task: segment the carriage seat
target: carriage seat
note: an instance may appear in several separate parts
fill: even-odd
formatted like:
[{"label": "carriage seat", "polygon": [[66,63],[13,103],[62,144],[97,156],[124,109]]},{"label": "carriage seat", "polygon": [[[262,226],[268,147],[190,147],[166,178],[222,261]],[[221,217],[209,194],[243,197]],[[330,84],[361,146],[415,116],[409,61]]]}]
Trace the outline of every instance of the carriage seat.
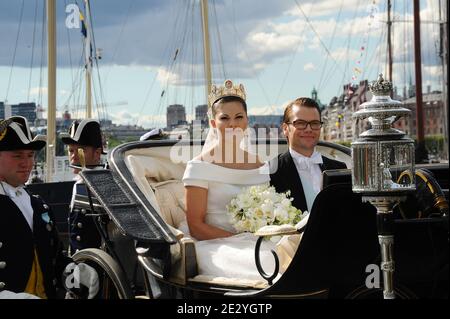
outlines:
[{"label": "carriage seat", "polygon": [[192,251],[195,251],[195,241],[186,234],[178,229],[179,224],[186,219],[185,210],[184,185],[181,180],[184,173],[185,167],[184,163],[176,164],[166,158],[162,158],[141,154],[128,154],[125,159],[127,165],[134,178],[137,185],[151,204],[169,226],[172,231],[177,237],[179,245],[172,245],[171,249],[172,257],[172,276],[170,279],[181,284],[186,284],[189,282],[196,284],[205,284],[221,286],[247,288],[256,288],[260,289],[267,286],[266,281],[261,278],[261,280],[252,280],[244,281],[240,279],[198,275],[196,261],[192,256]]},{"label": "carriage seat", "polygon": [[132,153],[125,156],[125,162],[137,185],[151,205],[166,223],[171,231],[176,236],[178,243],[170,246],[172,263],[170,280],[185,285],[188,278],[196,275],[196,271],[195,246],[194,241],[177,228],[180,222],[186,219],[183,204],[184,191],[181,179],[184,172],[184,164],[177,165],[166,159],[142,154],[136,154]]},{"label": "carriage seat", "polygon": [[130,154],[126,156],[126,163],[135,180],[135,182],[150,203],[157,211],[166,223],[175,229],[174,231],[177,236],[180,236],[179,231],[176,229],[181,221],[185,220],[184,190],[181,180],[185,168],[183,164],[175,164],[166,159],[141,155]]}]

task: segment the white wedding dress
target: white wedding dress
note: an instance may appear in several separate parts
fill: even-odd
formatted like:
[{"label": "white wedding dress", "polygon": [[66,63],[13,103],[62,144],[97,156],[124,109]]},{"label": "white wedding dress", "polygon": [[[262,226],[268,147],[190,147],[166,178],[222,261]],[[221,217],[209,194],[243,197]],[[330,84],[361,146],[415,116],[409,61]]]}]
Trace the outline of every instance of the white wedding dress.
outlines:
[{"label": "white wedding dress", "polygon": [[[207,211],[205,219],[206,223],[230,232],[237,233],[230,222],[230,216],[225,206],[245,188],[255,185],[269,183],[269,167],[267,163],[257,169],[244,170],[228,168],[202,161],[193,160],[188,162],[184,173],[183,182],[185,186],[195,186],[208,189]],[[197,262],[200,275],[255,280],[263,280],[256,267],[255,258],[255,246],[257,237],[250,233],[241,233],[230,237],[208,240],[196,241]],[[260,258],[264,271],[269,274],[273,273],[275,266],[274,258],[270,251],[275,248],[275,243],[268,240],[261,245]],[[187,223],[183,222],[179,227],[184,233],[189,233]]]}]

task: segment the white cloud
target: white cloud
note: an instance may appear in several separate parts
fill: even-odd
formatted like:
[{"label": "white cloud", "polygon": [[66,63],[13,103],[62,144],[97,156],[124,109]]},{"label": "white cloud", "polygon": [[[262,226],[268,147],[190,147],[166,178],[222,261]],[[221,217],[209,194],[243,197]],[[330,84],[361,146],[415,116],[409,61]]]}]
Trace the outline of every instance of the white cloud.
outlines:
[{"label": "white cloud", "polygon": [[358,62],[357,61],[357,60],[361,55],[361,54],[365,55],[364,51],[359,51],[351,49],[347,50],[347,48],[342,47],[336,49],[331,52],[331,55],[335,60],[340,61],[348,61],[346,60]]},{"label": "white cloud", "polygon": [[[151,115],[138,113],[134,113],[126,111],[121,111],[114,113],[110,113],[109,116],[113,123],[117,124],[128,125],[136,125],[141,126],[145,128],[151,128],[160,127],[158,128],[166,127],[166,114]],[[186,118],[188,122],[192,120],[192,116],[187,113]]]},{"label": "white cloud", "polygon": [[[285,35],[274,32],[256,32],[248,35],[247,39],[247,43],[249,47],[247,51],[247,55],[250,50],[250,56],[258,60],[279,55],[289,54],[296,48],[301,41],[302,37],[298,35],[285,34]],[[242,52],[238,55],[242,59],[246,58],[245,57]]]},{"label": "white cloud", "polygon": [[284,110],[287,105],[291,101],[287,101],[283,103],[278,105],[257,106],[249,108],[249,112],[248,110],[249,115],[282,115],[284,112]]},{"label": "white cloud", "polygon": [[305,64],[303,68],[305,72],[306,71],[312,71],[316,69],[315,65],[312,63],[308,63],[306,64]]},{"label": "white cloud", "polygon": [[34,88],[30,88],[29,94],[31,95],[35,95],[44,94],[46,95],[48,91],[47,87],[32,87]]},{"label": "white cloud", "polygon": [[[318,17],[337,14],[342,4],[343,11],[347,8],[353,8],[361,3],[359,0],[340,0],[342,1],[334,0],[315,0],[317,1],[305,2],[307,3],[301,2],[300,7],[305,14],[309,17]],[[303,18],[303,15],[298,6],[294,4],[291,9],[289,9],[286,13],[295,16],[299,16]]]},{"label": "white cloud", "polygon": [[158,68],[157,73],[157,77],[158,83],[159,81],[161,85],[164,86],[167,84],[171,85],[172,84],[176,84],[179,80],[179,76],[176,74],[166,70],[165,68]]},{"label": "white cloud", "polygon": [[442,66],[436,65],[434,66],[424,66],[423,68],[426,75],[434,77],[441,76],[443,71],[442,68]]}]

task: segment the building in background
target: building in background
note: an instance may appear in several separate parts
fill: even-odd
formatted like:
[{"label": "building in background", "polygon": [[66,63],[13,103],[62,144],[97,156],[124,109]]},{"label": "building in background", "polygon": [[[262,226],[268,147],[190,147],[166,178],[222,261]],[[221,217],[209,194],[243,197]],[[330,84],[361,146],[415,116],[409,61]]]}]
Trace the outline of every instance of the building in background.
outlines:
[{"label": "building in background", "polygon": [[169,105],[167,108],[166,118],[167,122],[167,127],[168,129],[172,129],[179,125],[185,125],[187,124],[186,119],[186,113],[185,108],[183,105],[177,104],[172,104],[174,105]]},{"label": "building in background", "polygon": [[[423,118],[425,143],[429,153],[437,156],[440,158],[445,158],[444,147],[444,138],[446,121],[449,121],[445,116],[443,98],[442,92],[436,91],[431,92],[430,88],[428,88],[428,93],[423,94],[423,108],[424,120]],[[405,132],[413,139],[417,139],[416,108],[416,97],[414,96],[407,99],[402,102],[405,107],[411,110],[411,115],[408,117],[403,117],[394,123],[394,127]]]},{"label": "building in background", "polygon": [[343,86],[343,93],[338,97],[333,97],[328,106],[326,106],[322,113],[322,120],[324,123],[322,129],[322,139],[326,141],[342,143],[350,143],[354,136],[358,136],[360,131],[362,132],[368,129],[368,122],[365,120],[357,123],[352,117],[352,114],[358,110],[361,104],[371,99],[372,95],[368,88],[368,80],[363,80],[357,85],[347,84]]},{"label": "building in background", "polygon": [[30,125],[34,125],[34,123],[37,117],[37,110],[36,103],[32,102],[23,103],[8,105],[3,102],[0,102],[0,119],[4,119],[4,118],[16,115],[26,117]]},{"label": "building in background", "polygon": [[208,106],[207,104],[203,104],[195,107],[195,120],[197,121],[201,121],[202,126],[208,126]]},{"label": "building in background", "polygon": [[281,126],[283,115],[248,115],[249,127],[254,129],[257,135],[256,138],[277,138],[282,136]]}]

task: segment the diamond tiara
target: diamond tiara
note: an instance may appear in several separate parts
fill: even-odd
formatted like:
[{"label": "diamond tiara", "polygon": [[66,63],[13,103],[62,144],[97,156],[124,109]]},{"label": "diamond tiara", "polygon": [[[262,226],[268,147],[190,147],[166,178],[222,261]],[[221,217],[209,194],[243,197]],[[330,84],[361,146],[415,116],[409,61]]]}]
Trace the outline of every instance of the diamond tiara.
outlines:
[{"label": "diamond tiara", "polygon": [[209,107],[213,107],[211,106],[218,100],[224,97],[231,96],[239,97],[245,101],[246,97],[246,96],[245,90],[243,84],[236,85],[235,86],[231,80],[226,80],[223,86],[219,86],[213,85],[212,84],[211,91],[208,97]]}]

